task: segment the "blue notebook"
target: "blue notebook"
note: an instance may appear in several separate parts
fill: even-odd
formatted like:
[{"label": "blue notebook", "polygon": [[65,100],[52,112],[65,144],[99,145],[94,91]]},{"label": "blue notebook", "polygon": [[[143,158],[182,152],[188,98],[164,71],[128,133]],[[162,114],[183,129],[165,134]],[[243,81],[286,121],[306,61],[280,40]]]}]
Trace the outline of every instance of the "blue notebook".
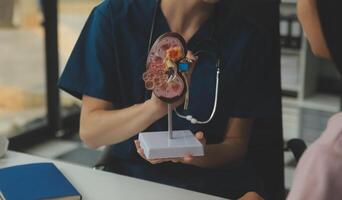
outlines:
[{"label": "blue notebook", "polygon": [[43,199],[74,200],[81,200],[82,198],[78,191],[74,187],[56,167],[53,163],[34,163],[36,164],[31,164],[15,166],[6,168],[0,169],[0,199],[9,200],[39,200]]}]

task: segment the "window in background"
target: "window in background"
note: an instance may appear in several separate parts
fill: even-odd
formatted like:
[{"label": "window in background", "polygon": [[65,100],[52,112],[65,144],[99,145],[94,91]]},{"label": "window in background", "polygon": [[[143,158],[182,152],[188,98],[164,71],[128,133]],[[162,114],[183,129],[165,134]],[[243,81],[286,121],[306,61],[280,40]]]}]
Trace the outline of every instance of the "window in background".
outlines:
[{"label": "window in background", "polygon": [[[36,123],[46,120],[46,88],[44,31],[42,26],[43,20],[41,0],[0,0],[0,104],[0,134],[10,137],[16,136],[23,132]],[[102,1],[98,0],[59,0],[58,15],[59,22],[58,26],[59,32],[59,51],[60,67],[59,71],[62,72],[66,62],[87,18],[94,7]],[[76,99],[64,93],[61,93],[61,102],[62,106],[67,106],[80,103]]]},{"label": "window in background", "polygon": [[46,113],[45,98],[45,86],[44,53],[44,40],[43,29],[41,25],[42,17],[38,1],[34,0],[0,0],[0,134],[10,137],[18,135],[28,124],[32,123],[35,119],[44,117]]},{"label": "window in background", "polygon": [[[58,12],[59,16],[59,22],[58,26],[59,32],[59,49],[60,63],[60,67],[59,71],[62,73],[68,59],[82,29],[92,9],[102,1],[100,0],[59,0],[59,8]],[[66,93],[61,91],[61,102],[62,106],[69,106],[74,104],[78,105],[80,102]]]}]

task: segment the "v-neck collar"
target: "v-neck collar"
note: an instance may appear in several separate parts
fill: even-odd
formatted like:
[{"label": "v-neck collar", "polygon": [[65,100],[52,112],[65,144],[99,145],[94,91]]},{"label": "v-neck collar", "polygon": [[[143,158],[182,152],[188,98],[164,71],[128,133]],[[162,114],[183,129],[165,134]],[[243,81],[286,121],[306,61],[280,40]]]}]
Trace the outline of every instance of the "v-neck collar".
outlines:
[{"label": "v-neck collar", "polygon": [[[212,36],[214,28],[213,25],[214,21],[213,16],[210,16],[199,28],[187,43],[187,45],[190,50],[197,47],[196,43],[197,44],[201,41],[209,39]],[[157,25],[154,37],[155,39],[159,37],[161,35],[167,32],[172,32],[167,20],[164,14],[161,9],[160,4],[159,3],[157,10],[158,8],[157,18],[156,23]]]}]

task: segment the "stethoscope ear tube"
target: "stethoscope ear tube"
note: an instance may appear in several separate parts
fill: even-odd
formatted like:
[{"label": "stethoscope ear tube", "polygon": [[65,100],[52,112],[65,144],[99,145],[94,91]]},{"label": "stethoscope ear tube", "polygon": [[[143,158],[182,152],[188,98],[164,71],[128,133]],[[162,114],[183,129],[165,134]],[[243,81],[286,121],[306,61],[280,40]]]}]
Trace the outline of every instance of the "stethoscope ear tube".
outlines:
[{"label": "stethoscope ear tube", "polygon": [[[210,122],[213,118],[216,112],[217,106],[218,97],[219,87],[220,68],[218,65],[217,69],[216,78],[215,95],[214,104],[211,115],[210,116],[206,121],[201,121],[195,118],[191,115],[186,115],[186,116],[179,113],[176,108],[174,110],[177,116],[181,118],[185,119],[193,124],[206,124]],[[219,65],[219,62],[218,63]]]}]

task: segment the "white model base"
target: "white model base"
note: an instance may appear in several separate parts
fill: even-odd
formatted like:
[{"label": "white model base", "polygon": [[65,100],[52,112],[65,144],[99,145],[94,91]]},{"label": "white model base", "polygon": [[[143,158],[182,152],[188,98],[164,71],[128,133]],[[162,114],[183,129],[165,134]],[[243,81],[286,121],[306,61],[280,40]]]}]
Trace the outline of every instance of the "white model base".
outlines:
[{"label": "white model base", "polygon": [[173,158],[182,157],[188,154],[195,156],[203,156],[204,154],[203,146],[192,133],[191,131],[187,130],[183,130],[179,131],[173,131],[173,139],[169,139],[168,131],[156,132],[145,132],[139,134],[139,139],[141,147],[144,151],[144,153],[147,159],[169,158]]}]

